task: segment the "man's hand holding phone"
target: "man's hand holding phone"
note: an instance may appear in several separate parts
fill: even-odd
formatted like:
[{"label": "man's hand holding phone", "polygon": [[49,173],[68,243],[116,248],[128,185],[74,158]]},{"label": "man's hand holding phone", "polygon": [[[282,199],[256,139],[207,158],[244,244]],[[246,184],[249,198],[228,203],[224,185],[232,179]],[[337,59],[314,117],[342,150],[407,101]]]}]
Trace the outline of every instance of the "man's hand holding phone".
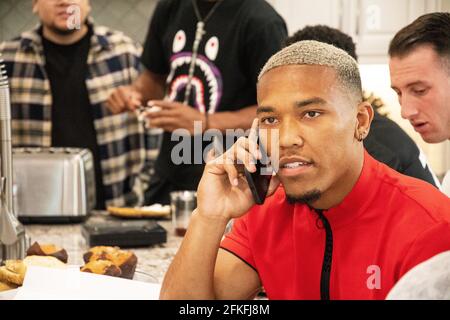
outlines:
[{"label": "man's hand holding phone", "polygon": [[[227,221],[244,215],[256,202],[246,177],[245,170],[249,173],[254,173],[257,169],[257,165],[256,161],[262,159],[262,153],[257,143],[258,129],[258,119],[254,119],[248,138],[244,137],[239,138],[235,144],[223,154],[208,161],[197,191],[197,213],[205,217]],[[279,181],[277,177],[273,176],[268,187],[267,196],[271,195],[279,185]]]}]

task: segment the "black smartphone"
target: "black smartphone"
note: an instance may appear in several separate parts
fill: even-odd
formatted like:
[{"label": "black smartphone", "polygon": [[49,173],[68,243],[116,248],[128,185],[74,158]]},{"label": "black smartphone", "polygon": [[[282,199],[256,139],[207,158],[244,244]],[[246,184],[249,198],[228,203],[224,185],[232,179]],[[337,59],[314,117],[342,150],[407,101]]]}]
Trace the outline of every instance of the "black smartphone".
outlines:
[{"label": "black smartphone", "polygon": [[[259,149],[260,149],[262,155],[262,159],[258,159],[255,164],[256,168],[256,171],[252,173],[244,168],[245,176],[252,193],[254,200],[256,204],[260,205],[264,203],[269,186],[272,175],[269,173],[267,168],[270,166],[268,159],[269,159],[264,149],[259,145]],[[259,138],[258,140],[258,145],[259,143]]]}]

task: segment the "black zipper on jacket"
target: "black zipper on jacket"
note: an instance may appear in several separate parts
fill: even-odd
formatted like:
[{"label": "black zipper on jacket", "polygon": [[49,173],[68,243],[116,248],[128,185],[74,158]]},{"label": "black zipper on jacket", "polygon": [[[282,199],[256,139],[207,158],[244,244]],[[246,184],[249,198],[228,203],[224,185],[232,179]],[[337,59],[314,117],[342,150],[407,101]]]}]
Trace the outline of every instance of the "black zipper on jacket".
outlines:
[{"label": "black zipper on jacket", "polygon": [[333,241],[332,229],[327,219],[323,214],[323,210],[316,210],[318,217],[322,223],[324,230],[325,228],[326,236],[325,244],[324,257],[322,267],[320,287],[321,297],[322,300],[330,300],[330,280],[332,263]]}]

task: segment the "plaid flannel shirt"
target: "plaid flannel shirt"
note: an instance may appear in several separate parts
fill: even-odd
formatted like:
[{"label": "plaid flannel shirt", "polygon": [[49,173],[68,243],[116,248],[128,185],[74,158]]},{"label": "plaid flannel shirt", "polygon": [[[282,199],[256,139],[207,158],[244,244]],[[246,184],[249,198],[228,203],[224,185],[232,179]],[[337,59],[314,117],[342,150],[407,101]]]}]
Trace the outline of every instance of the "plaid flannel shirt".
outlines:
[{"label": "plaid flannel shirt", "polygon": [[[145,134],[143,126],[134,113],[123,113],[115,115],[108,110],[105,103],[112,90],[118,86],[130,84],[139,74],[141,48],[121,32],[113,31],[105,27],[93,25],[93,34],[87,62],[88,68],[86,84],[93,113],[96,135],[100,156],[106,205],[121,206],[143,205],[143,191],[148,187],[148,176],[145,169],[147,155]],[[12,142],[14,147],[48,147],[52,146],[51,135],[52,126],[51,119],[52,98],[49,79],[46,75],[42,41],[37,28],[23,33],[20,37],[0,44],[0,51],[5,62],[10,83],[12,124]]]}]

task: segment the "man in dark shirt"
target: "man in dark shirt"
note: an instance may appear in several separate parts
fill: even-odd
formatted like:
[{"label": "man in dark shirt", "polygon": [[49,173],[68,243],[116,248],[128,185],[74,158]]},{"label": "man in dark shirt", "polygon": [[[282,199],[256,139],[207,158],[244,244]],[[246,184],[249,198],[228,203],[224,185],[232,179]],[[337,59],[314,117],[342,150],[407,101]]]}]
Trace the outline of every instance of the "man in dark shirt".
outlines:
[{"label": "man in dark shirt", "polygon": [[[194,161],[195,156],[201,154],[203,150],[195,150],[189,157],[190,163],[175,164],[171,156],[176,142],[170,140],[176,129],[186,129],[190,135],[194,136],[194,121],[202,121],[201,131],[208,129],[218,129],[223,133],[227,129],[248,129],[256,113],[256,85],[257,75],[263,65],[272,54],[281,48],[282,42],[288,34],[283,20],[268,3],[262,0],[163,0],[158,3],[151,22],[142,58],[145,70],[131,86],[119,88],[109,98],[110,109],[115,113],[130,109],[134,109],[150,100],[152,105],[160,107],[161,111],[149,113],[150,125],[164,129],[162,147],[155,166],[155,175],[152,179],[149,193],[145,196],[148,203],[159,202],[168,204],[170,192],[176,190],[196,190],[203,170],[202,162]],[[201,39],[195,44],[195,38]]]},{"label": "man in dark shirt", "polygon": [[106,205],[125,206],[143,205],[143,191],[146,187],[142,173],[146,159],[146,150],[143,127],[135,114],[113,115],[105,106],[105,102],[110,92],[114,87],[131,83],[139,72],[139,58],[140,48],[130,39],[122,34],[94,24],[87,18],[90,11],[90,4],[89,0],[65,1],[34,0],[33,11],[40,19],[40,26],[36,29],[24,32],[20,37],[0,44],[0,51],[3,55],[11,84],[12,124],[13,146],[65,147],[87,148],[93,153],[96,180],[97,208],[102,210]]},{"label": "man in dark shirt", "polygon": [[102,180],[102,174],[100,164],[99,152],[94,125],[94,119],[85,82],[87,74],[87,61],[92,33],[92,27],[88,26],[88,30],[82,38],[71,44],[60,44],[47,39],[43,34],[42,28],[40,31],[44,52],[45,62],[45,67],[50,83],[53,105],[51,112],[52,131],[51,136],[53,147],[76,147],[89,149],[93,153],[96,183],[96,198],[97,208],[104,208],[105,203]]},{"label": "man in dark shirt", "polygon": [[[420,16],[410,24],[398,31],[389,45],[389,64],[392,89],[396,92],[401,106],[401,116],[410,122],[415,131],[419,133],[424,141],[428,143],[437,143],[450,140],[450,12],[435,12]],[[442,191],[450,197],[450,170],[448,170],[443,180]]]},{"label": "man in dark shirt", "polygon": [[[421,154],[420,150],[412,139],[401,129],[399,125],[387,117],[382,115],[374,107],[374,118],[371,124],[370,132],[364,141],[364,146],[370,155],[379,161],[384,163],[400,173],[426,181],[436,186],[438,183],[434,175]],[[357,58],[355,45],[351,37],[337,29],[322,25],[308,26],[298,31],[286,40],[286,46],[295,42],[305,40],[315,40],[333,45],[345,51],[357,61]]]}]

